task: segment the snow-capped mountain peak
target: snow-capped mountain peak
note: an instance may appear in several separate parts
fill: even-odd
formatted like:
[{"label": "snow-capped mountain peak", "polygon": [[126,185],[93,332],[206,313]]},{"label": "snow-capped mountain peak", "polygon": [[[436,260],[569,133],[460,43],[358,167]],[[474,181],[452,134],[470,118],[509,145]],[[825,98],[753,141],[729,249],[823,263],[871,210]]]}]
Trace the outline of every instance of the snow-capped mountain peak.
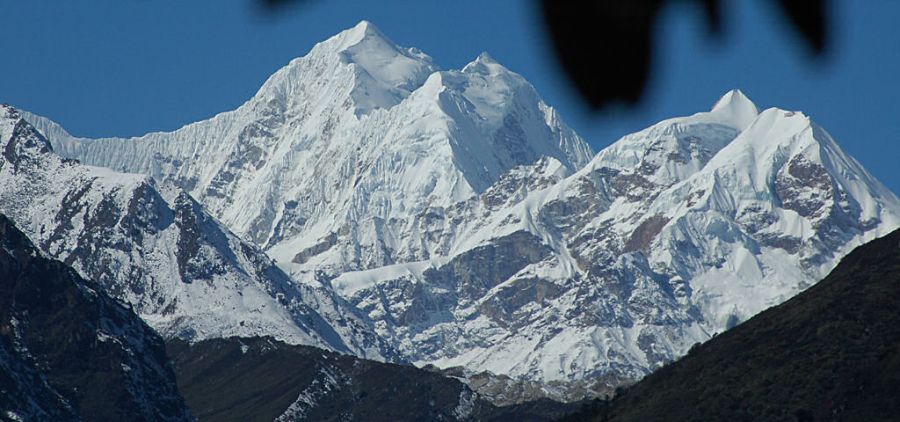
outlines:
[{"label": "snow-capped mountain peak", "polygon": [[722,96],[716,103],[711,110],[711,114],[715,114],[722,120],[730,123],[736,128],[742,130],[755,120],[759,112],[755,104],[739,89],[733,89]]},{"label": "snow-capped mountain peak", "polygon": [[497,61],[487,52],[482,52],[472,61],[462,68],[462,72],[467,73],[473,73],[492,74],[504,72],[509,72],[509,70]]},{"label": "snow-capped mountain peak", "polygon": [[368,114],[373,110],[393,107],[422,85],[429,75],[438,70],[430,57],[416,49],[399,47],[369,21],[362,22],[314,46],[307,55],[293,60],[286,66],[271,76],[261,88],[255,98],[265,101],[275,98],[280,104],[289,106],[297,101],[310,101],[307,95],[290,98],[302,92],[314,93],[313,97],[324,106],[336,93],[340,96],[349,95],[352,102],[354,114],[358,117]]},{"label": "snow-capped mountain peak", "polygon": [[362,20],[353,27],[343,31],[333,38],[343,39],[347,46],[356,44],[369,37],[378,38],[385,42],[389,42],[388,38],[370,21],[366,20]]},{"label": "snow-capped mountain peak", "polygon": [[355,27],[338,36],[342,42],[339,48],[341,58],[347,63],[352,63],[357,65],[376,80],[394,87],[411,91],[419,86],[427,75],[436,70],[430,57],[416,49],[406,49],[399,47],[370,22],[362,21]]}]

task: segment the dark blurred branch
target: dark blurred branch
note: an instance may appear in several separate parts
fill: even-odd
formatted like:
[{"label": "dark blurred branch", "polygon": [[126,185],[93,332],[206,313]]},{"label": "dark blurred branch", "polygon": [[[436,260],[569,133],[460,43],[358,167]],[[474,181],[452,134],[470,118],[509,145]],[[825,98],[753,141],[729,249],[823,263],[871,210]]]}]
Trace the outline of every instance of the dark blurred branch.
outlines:
[{"label": "dark blurred branch", "polygon": [[801,35],[813,53],[818,56],[825,55],[830,44],[830,31],[831,23],[826,0],[775,0],[783,14],[788,18],[793,29]]},{"label": "dark blurred branch", "polygon": [[[584,100],[595,110],[616,102],[635,103],[640,101],[649,76],[654,54],[654,35],[660,10],[677,0],[579,1],[554,0],[541,0],[543,15],[558,58],[567,74]],[[788,18],[788,22],[817,56],[824,54],[829,44],[828,32],[829,24],[825,0],[772,0],[777,9]],[[697,2],[704,12],[710,37],[722,36],[721,0],[681,0]]]}]

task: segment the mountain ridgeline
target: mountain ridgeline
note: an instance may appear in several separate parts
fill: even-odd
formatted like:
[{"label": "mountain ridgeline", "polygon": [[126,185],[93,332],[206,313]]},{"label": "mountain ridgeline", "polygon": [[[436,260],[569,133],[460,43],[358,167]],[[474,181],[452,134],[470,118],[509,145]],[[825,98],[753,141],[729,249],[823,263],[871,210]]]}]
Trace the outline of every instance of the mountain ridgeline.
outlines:
[{"label": "mountain ridgeline", "polygon": [[522,78],[485,53],[459,70],[440,70],[423,51],[398,46],[367,21],[320,43],[273,74],[252,98],[238,108],[176,130],[131,138],[84,139],[38,115],[8,111],[0,132],[6,148],[0,206],[42,250],[65,261],[127,303],[168,339],[200,340],[233,337],[271,336],[292,345],[309,345],[372,359],[433,367],[467,381],[480,395],[502,405],[544,397],[570,401],[606,395],[687,353],[690,347],[798,294],[824,277],[851,249],[900,227],[900,200],[843,151],[827,132],[804,113],[773,108],[761,110],[738,89],[727,93],[708,111],[666,120],[619,140],[596,154]]}]

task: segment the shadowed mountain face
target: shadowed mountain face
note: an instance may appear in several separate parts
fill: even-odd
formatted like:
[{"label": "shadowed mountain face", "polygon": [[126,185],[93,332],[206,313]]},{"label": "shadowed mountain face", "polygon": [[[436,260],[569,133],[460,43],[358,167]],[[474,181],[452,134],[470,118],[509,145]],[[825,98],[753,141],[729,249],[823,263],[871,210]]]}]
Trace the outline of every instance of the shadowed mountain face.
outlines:
[{"label": "shadowed mountain face", "polygon": [[129,310],[102,292],[95,290],[73,270],[60,262],[45,258],[5,216],[0,215],[0,420],[100,420],[159,421],[192,420],[191,415],[176,387],[175,378],[166,356],[163,340]]},{"label": "shadowed mountain face", "polygon": [[179,385],[189,405],[201,421],[290,421],[297,420],[336,421],[351,420],[384,421],[419,420],[426,421],[481,420],[504,420],[537,421],[554,420],[575,410],[579,406],[541,400],[524,405],[498,408],[488,403],[459,380],[410,366],[382,363],[329,352],[311,347],[289,345],[270,338],[235,338],[208,340],[191,345],[178,339],[169,342],[168,349],[176,369]]},{"label": "shadowed mountain face", "polygon": [[601,421],[644,421],[667,420],[690,421],[726,420],[735,421],[767,420],[806,421],[833,420],[860,421],[895,420],[900,413],[900,328],[900,238],[900,230],[858,248],[850,254],[821,282],[783,304],[764,312],[741,325],[692,350],[685,358],[652,374],[608,404],[602,403],[581,418]]}]

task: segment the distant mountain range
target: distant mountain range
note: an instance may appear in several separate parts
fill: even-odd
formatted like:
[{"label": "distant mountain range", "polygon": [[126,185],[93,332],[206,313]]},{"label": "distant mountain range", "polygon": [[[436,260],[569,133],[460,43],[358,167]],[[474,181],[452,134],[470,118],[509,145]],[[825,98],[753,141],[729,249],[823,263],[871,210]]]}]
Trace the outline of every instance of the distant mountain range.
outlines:
[{"label": "distant mountain range", "polygon": [[694,345],[794,296],[822,278],[855,247],[900,227],[900,200],[840,149],[830,135],[803,113],[772,108],[761,111],[740,91],[727,92],[710,111],[663,121],[620,140],[596,154],[520,76],[483,54],[460,70],[440,71],[422,51],[398,47],[369,22],[363,22],[315,46],[274,74],[253,97],[237,109],[168,133],[153,133],[137,138],[78,139],[47,118],[5,107],[0,120],[0,140],[5,159],[0,170],[0,208],[45,252],[66,262],[114,296],[133,305],[136,312],[167,339],[201,340],[232,337],[270,336],[294,345],[309,345],[376,360],[431,366],[468,381],[479,393],[502,405],[545,396],[568,401],[607,394],[685,354]]}]

